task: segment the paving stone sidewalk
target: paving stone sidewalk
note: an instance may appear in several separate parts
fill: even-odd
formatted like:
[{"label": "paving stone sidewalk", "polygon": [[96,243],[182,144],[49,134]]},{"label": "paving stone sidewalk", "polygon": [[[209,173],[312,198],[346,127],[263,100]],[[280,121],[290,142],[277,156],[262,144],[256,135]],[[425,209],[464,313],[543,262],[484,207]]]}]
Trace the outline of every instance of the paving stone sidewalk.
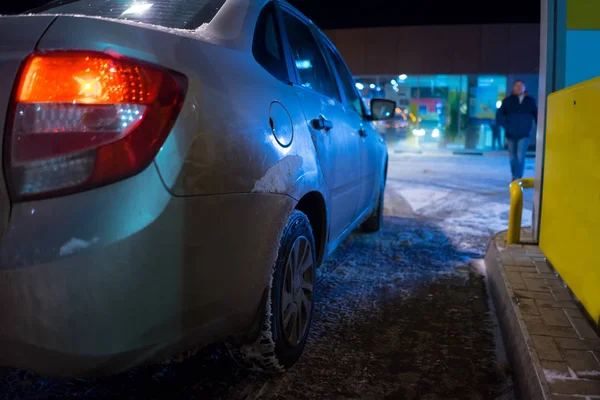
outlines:
[{"label": "paving stone sidewalk", "polygon": [[529,400],[540,399],[564,400],[569,399],[600,399],[600,339],[593,325],[584,315],[579,304],[546,259],[539,247],[532,243],[530,231],[524,231],[522,235],[524,245],[506,245],[506,233],[501,233],[491,242],[486,257],[486,267],[490,276],[491,289],[503,330],[518,387],[522,398]]}]

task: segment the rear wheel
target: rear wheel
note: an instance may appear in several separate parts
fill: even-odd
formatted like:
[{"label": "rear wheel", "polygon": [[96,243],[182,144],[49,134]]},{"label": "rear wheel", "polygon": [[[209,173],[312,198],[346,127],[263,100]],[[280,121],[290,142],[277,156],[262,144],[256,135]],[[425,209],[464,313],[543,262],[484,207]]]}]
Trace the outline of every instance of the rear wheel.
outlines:
[{"label": "rear wheel", "polygon": [[383,173],[383,179],[380,186],[380,190],[378,198],[378,202],[376,208],[373,212],[371,216],[361,225],[362,230],[367,233],[373,233],[379,231],[383,225],[384,200],[385,186],[387,178],[387,158],[385,164],[385,169]]},{"label": "rear wheel", "polygon": [[362,230],[367,233],[373,233],[379,231],[383,225],[383,210],[384,190],[382,187],[379,194],[377,207],[373,213],[361,226]]},{"label": "rear wheel", "polygon": [[264,321],[259,337],[254,343],[235,348],[230,347],[231,353],[240,364],[251,369],[272,373],[281,372],[293,366],[301,357],[308,335],[312,321],[314,294],[315,270],[317,263],[316,251],[311,227],[307,216],[296,209],[291,215],[283,232],[277,259],[273,269],[269,294],[266,304]]}]

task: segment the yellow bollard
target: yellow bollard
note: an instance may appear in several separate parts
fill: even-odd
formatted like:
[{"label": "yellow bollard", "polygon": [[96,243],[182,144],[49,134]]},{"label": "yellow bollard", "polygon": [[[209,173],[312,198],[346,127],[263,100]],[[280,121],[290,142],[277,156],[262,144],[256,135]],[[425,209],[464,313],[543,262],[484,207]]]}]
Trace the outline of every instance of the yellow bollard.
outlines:
[{"label": "yellow bollard", "polygon": [[510,207],[507,240],[507,244],[518,244],[520,241],[520,237],[523,206],[523,188],[528,189],[534,187],[534,178],[524,178],[511,182],[510,187]]}]

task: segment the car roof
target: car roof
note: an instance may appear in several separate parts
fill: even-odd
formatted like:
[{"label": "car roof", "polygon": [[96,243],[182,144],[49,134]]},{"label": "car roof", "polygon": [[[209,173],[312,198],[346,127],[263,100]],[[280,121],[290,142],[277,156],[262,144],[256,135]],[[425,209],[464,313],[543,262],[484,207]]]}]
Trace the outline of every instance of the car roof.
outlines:
[{"label": "car roof", "polygon": [[255,23],[262,8],[270,0],[227,0],[213,19],[207,26],[207,33],[215,38],[236,44],[234,47],[249,49],[252,47],[252,40]]},{"label": "car roof", "polygon": [[39,14],[55,16],[59,18],[70,17],[87,18],[104,20],[167,32],[175,35],[187,37],[210,42],[219,45],[240,50],[251,50],[255,24],[262,9],[270,0],[226,0],[211,20],[195,29],[189,29],[173,28],[140,20],[118,19],[101,15],[56,12],[52,8],[38,11]]}]

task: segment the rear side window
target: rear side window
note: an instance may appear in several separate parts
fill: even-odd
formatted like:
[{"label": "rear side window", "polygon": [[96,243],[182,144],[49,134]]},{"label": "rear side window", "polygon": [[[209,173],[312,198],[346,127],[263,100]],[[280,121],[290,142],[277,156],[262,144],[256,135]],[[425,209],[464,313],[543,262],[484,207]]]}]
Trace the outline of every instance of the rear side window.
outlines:
[{"label": "rear side window", "polygon": [[253,54],[256,60],[270,73],[278,79],[285,82],[289,82],[289,77],[281,41],[279,29],[276,20],[275,7],[270,2],[263,10],[258,20],[253,41]]},{"label": "rear side window", "polygon": [[193,30],[211,21],[223,5],[226,0],[154,0],[147,2],[137,2],[129,0],[82,0],[78,1],[58,0],[49,3],[41,7],[29,11],[30,13],[49,14],[71,14],[100,17],[115,19],[130,20],[168,28]]},{"label": "rear side window", "polygon": [[300,84],[331,98],[339,99],[339,93],[334,79],[315,39],[309,27],[301,21],[288,13],[284,12],[283,18],[290,47],[295,64],[300,76]]},{"label": "rear side window", "polygon": [[327,46],[325,44],[325,47],[330,56],[333,61],[334,67],[338,74],[341,83],[341,87],[348,103],[361,117],[364,117],[364,112],[362,100],[356,89],[354,80],[346,65],[337,52],[333,51]]}]

